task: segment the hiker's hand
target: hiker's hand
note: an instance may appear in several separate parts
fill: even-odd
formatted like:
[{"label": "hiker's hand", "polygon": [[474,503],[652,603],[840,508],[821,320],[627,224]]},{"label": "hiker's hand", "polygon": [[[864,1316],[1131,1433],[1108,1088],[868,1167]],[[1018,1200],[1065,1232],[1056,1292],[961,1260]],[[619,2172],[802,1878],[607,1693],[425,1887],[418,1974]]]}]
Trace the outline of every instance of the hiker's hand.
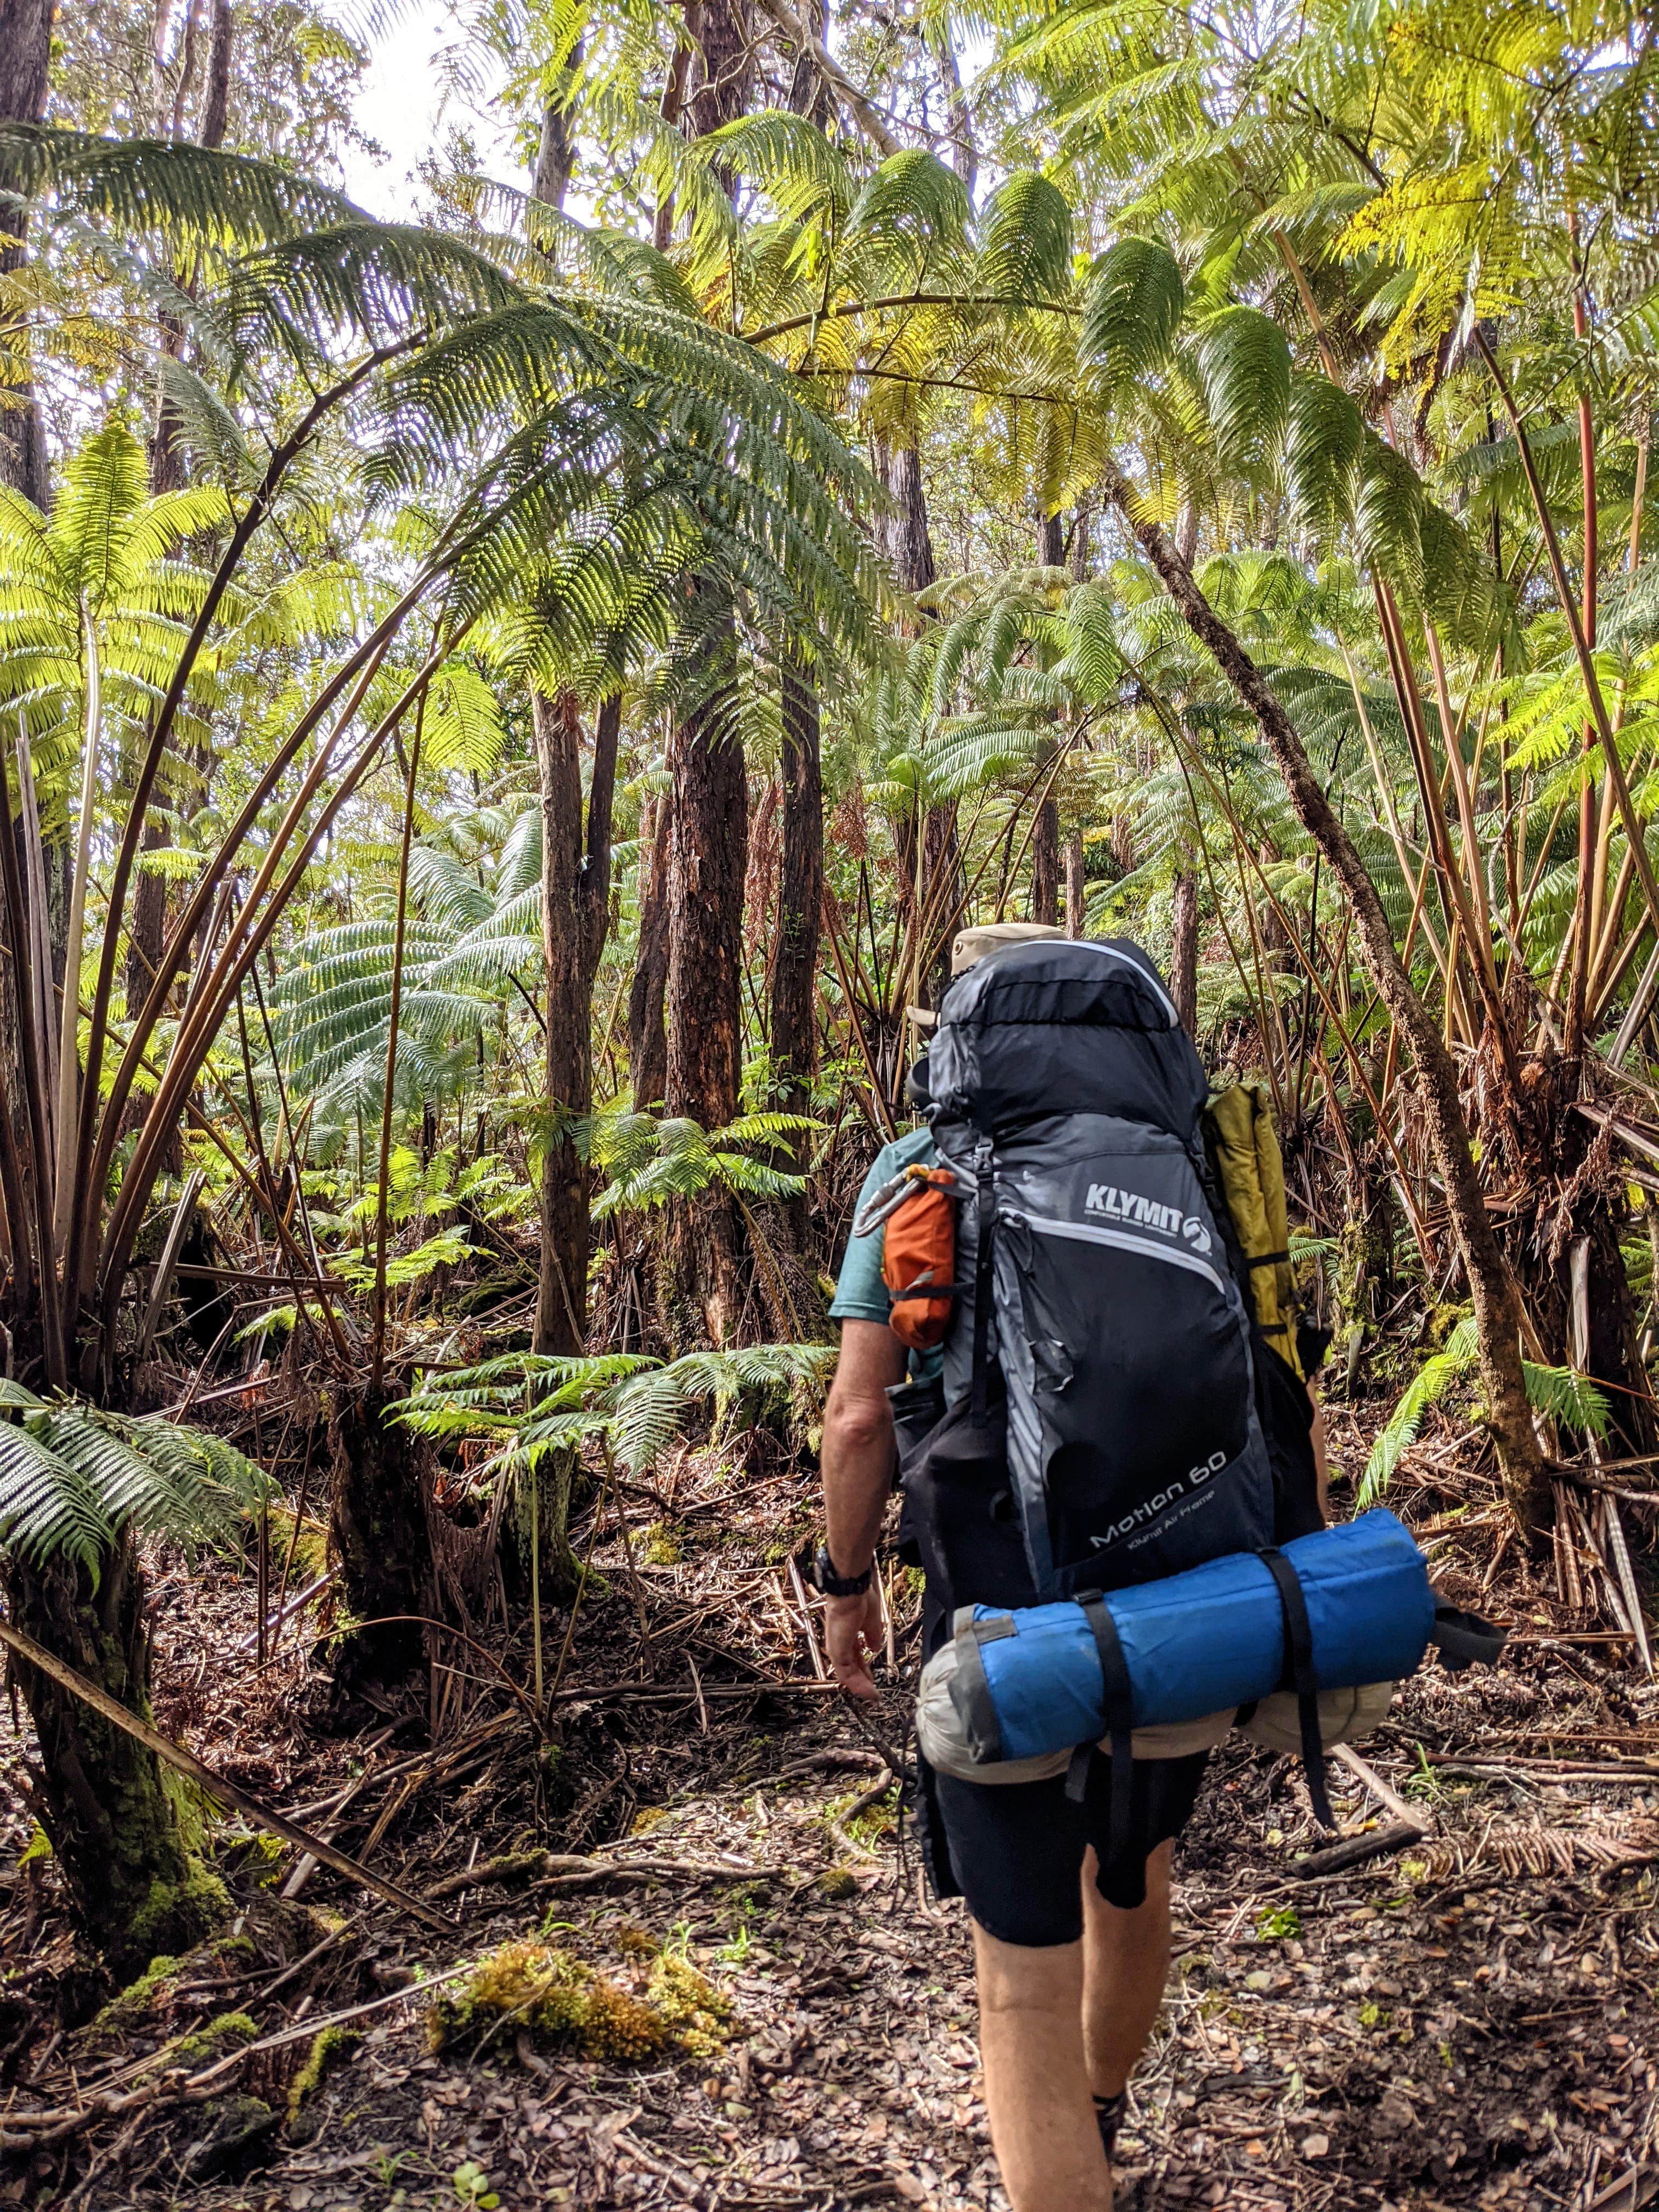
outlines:
[{"label": "hiker's hand", "polygon": [[880,1650],[885,1637],[879,1595],[873,1581],[868,1590],[856,1596],[824,1598],[825,1638],[831,1670],[837,1683],[851,1695],[872,1701],[878,1696],[865,1651]]}]

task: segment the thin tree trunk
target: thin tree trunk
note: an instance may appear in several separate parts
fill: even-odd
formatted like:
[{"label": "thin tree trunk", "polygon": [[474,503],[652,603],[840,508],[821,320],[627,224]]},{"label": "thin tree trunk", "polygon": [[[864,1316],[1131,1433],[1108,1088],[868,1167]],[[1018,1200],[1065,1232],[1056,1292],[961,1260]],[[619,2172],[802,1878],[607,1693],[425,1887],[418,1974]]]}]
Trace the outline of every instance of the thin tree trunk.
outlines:
[{"label": "thin tree trunk", "polygon": [[1197,880],[1191,870],[1179,870],[1174,882],[1171,969],[1171,993],[1180,1020],[1190,1036],[1197,1034],[1197,969],[1198,935]]},{"label": "thin tree trunk", "polygon": [[668,887],[673,813],[672,794],[663,793],[649,800],[647,818],[641,823],[636,963],[630,987],[628,1018],[630,1079],[635,1110],[650,1109],[663,1103],[666,1084],[666,1042],[665,1000],[669,960],[669,908]]},{"label": "thin tree trunk", "polygon": [[[41,122],[46,113],[52,25],[56,10],[52,0],[0,0],[0,121]],[[49,498],[46,453],[39,407],[26,360],[9,380],[8,405],[0,411],[0,480],[45,510]],[[3,227],[9,240],[0,250],[0,277],[14,276],[27,259],[25,226],[20,214],[9,212]],[[23,349],[27,343],[26,333],[15,342]],[[0,185],[11,180],[0,175]]]},{"label": "thin tree trunk", "polygon": [[[823,842],[818,702],[813,674],[792,657],[786,657],[781,674],[783,809],[781,872],[771,989],[771,1050],[785,1111],[805,1112],[810,1082],[817,1066],[817,1028],[814,1015],[823,877]],[[798,1158],[805,1153],[805,1144],[794,1147]]]},{"label": "thin tree trunk", "polygon": [[1058,804],[1052,796],[1044,799],[1038,807],[1032,838],[1032,890],[1031,917],[1035,922],[1055,926],[1059,921],[1060,848]]},{"label": "thin tree trunk", "polygon": [[1065,869],[1066,928],[1068,937],[1080,939],[1085,932],[1085,867],[1084,842],[1081,829],[1075,829],[1066,841],[1064,857]]},{"label": "thin tree trunk", "polygon": [[586,1284],[589,1248],[589,1201],[586,1172],[571,1123],[588,1115],[592,1105],[591,1008],[584,981],[585,964],[578,895],[582,853],[581,732],[578,702],[569,691],[551,698],[537,690],[532,693],[532,725],[538,763],[541,814],[545,1084],[550,1125],[544,1145],[541,1183],[540,1274],[532,1344],[537,1352],[578,1355],[586,1349]]},{"label": "thin tree trunk", "polygon": [[1164,531],[1148,515],[1130,483],[1108,470],[1103,487],[1167,588],[1189,628],[1256,720],[1300,821],[1324,854],[1347,897],[1370,979],[1416,1057],[1424,1115],[1473,1298],[1487,1413],[1507,1499],[1521,1528],[1531,1538],[1543,1528],[1552,1496],[1528,1408],[1521,1361],[1519,1299],[1486,1209],[1459,1097],[1456,1069],[1439,1030],[1400,961],[1382,902],[1354,844],[1326,797],[1291,721],[1235,634],[1214,612]]}]

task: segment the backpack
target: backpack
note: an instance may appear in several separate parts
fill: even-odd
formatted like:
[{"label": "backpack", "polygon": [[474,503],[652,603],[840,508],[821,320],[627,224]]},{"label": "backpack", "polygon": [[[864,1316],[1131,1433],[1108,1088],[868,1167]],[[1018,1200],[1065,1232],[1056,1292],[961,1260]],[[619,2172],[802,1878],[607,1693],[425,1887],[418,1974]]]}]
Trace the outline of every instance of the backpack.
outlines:
[{"label": "backpack", "polygon": [[[931,1124],[940,1158],[956,1176],[956,1299],[944,1340],[945,1412],[902,1463],[909,1523],[939,1603],[1018,1606],[1157,1580],[1232,1553],[1254,1552],[1309,1525],[1310,1410],[1296,1370],[1267,1347],[1252,1309],[1249,1269],[1204,1134],[1208,1082],[1154,965],[1128,941],[1049,940],[1010,945],[981,959],[947,989],[927,1065]],[[1270,1442],[1274,1360],[1291,1437]],[[1288,1477],[1298,1417],[1308,1480]],[[1285,1527],[1287,1485],[1302,1501]]]}]

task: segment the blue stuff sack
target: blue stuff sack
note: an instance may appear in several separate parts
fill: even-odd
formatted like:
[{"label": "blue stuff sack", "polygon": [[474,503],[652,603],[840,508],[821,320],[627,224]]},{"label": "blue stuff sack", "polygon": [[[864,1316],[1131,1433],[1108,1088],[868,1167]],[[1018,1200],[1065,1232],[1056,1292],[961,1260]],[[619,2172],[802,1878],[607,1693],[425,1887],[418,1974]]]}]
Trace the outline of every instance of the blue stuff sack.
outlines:
[{"label": "blue stuff sack", "polygon": [[[1322,1691],[1401,1679],[1416,1671],[1437,1629],[1437,1605],[1422,1551],[1394,1514],[1377,1509],[1349,1523],[1288,1541],[1280,1551],[1231,1554],[1163,1581],[1006,1613],[978,1606],[957,1621],[957,1667],[950,1693],[975,1759],[982,1763],[1050,1754],[1135,1728],[1180,1723],[1259,1701],[1289,1682],[1305,1701]],[[1500,1638],[1468,1656],[1495,1656]]]}]

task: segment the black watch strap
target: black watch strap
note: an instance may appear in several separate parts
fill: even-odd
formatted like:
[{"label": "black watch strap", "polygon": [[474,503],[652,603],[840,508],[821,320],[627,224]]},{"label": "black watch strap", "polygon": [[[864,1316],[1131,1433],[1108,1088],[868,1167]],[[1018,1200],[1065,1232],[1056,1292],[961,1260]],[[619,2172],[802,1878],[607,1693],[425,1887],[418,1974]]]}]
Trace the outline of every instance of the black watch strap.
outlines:
[{"label": "black watch strap", "polygon": [[844,1597],[861,1595],[870,1588],[873,1574],[873,1564],[858,1576],[842,1577],[836,1574],[826,1544],[819,1545],[813,1565],[813,1579],[818,1589],[823,1595]]}]

